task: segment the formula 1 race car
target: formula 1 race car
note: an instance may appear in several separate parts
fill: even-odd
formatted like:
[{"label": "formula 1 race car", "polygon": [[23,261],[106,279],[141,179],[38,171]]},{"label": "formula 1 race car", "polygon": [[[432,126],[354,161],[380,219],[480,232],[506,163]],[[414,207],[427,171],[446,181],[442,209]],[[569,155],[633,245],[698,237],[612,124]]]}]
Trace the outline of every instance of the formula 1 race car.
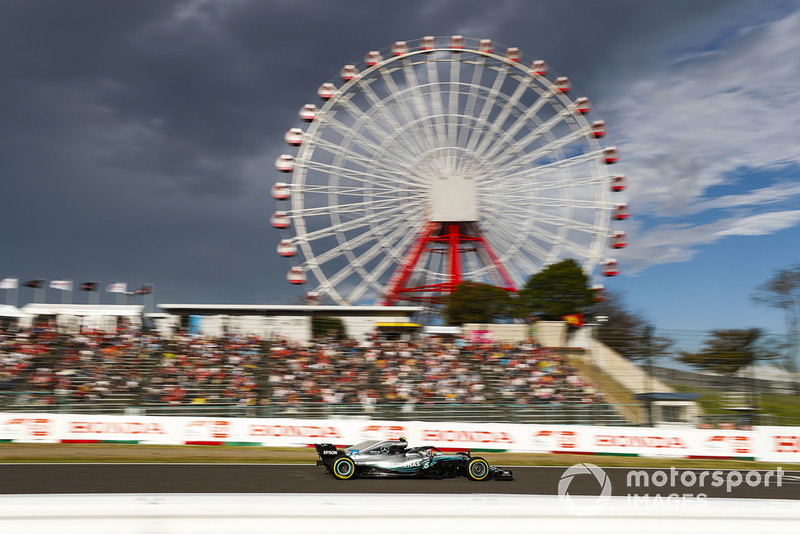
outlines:
[{"label": "formula 1 race car", "polygon": [[315,444],[319,458],[317,465],[324,466],[336,479],[345,480],[357,477],[400,477],[443,478],[463,476],[475,481],[492,480],[514,480],[511,471],[492,466],[483,458],[471,456],[469,452],[462,452],[447,454],[432,446],[426,446],[409,448],[406,440],[402,438],[398,440],[372,440],[363,442],[342,450],[330,444]]}]

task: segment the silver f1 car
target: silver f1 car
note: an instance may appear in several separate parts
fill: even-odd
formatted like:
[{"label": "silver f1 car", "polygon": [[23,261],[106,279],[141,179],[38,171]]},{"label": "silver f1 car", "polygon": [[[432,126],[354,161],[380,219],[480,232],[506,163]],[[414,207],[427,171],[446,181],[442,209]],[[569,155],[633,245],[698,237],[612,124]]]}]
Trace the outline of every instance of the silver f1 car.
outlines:
[{"label": "silver f1 car", "polygon": [[409,448],[406,440],[402,438],[398,440],[372,440],[363,442],[342,450],[330,444],[315,444],[319,458],[317,465],[324,466],[336,479],[345,480],[357,477],[415,477],[442,478],[464,476],[475,481],[492,480],[514,480],[511,471],[492,466],[483,458],[471,456],[469,452],[446,454],[431,446],[426,446]]}]

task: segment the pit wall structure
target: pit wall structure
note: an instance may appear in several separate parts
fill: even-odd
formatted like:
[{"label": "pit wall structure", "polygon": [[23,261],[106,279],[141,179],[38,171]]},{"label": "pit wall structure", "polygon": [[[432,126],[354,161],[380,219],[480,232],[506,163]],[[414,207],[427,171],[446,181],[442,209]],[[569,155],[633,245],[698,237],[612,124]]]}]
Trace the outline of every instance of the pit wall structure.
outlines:
[{"label": "pit wall structure", "polygon": [[633,427],[422,422],[418,421],[388,421],[361,419],[221,418],[19,413],[0,413],[0,442],[29,443],[111,443],[177,445],[213,445],[287,447],[306,447],[316,443],[332,443],[339,446],[351,445],[369,439],[396,439],[404,436],[412,445],[432,445],[444,450],[454,450],[632,456],[672,458],[719,458],[794,463],[800,463],[800,427],[769,426],[755,427],[751,430],[721,430],[678,427],[663,428]]}]

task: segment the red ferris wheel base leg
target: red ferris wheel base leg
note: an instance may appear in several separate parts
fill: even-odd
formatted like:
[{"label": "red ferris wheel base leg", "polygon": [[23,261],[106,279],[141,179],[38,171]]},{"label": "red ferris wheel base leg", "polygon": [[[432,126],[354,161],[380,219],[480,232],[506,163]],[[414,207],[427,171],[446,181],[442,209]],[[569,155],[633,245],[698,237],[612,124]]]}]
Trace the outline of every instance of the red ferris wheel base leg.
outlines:
[{"label": "red ferris wheel base leg", "polygon": [[[459,284],[465,281],[463,277],[463,258],[468,253],[476,253],[479,260],[485,267],[490,267],[499,286],[514,293],[516,288],[509,274],[480,230],[476,222],[428,222],[416,237],[408,252],[404,261],[400,264],[387,285],[387,290],[382,305],[393,305],[401,301],[409,301],[435,303],[441,302],[443,297],[453,292]],[[426,253],[447,255],[448,277],[445,282],[413,286],[409,285],[414,273],[423,266]]]}]

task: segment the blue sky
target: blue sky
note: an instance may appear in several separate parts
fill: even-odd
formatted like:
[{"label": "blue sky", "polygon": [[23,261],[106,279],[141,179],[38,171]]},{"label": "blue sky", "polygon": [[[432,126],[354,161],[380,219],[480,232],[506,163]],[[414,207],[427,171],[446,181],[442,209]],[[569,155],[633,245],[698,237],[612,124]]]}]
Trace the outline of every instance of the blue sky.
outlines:
[{"label": "blue sky", "polygon": [[682,46],[680,33],[666,46],[660,69],[634,82],[618,96],[620,138],[626,172],[630,177],[630,201],[634,215],[628,229],[632,246],[619,256],[627,272],[606,286],[624,291],[629,305],[644,312],[660,329],[693,329],[759,327],[775,331],[783,330],[783,316],[779,311],[755,305],[749,299],[756,287],[780,269],[800,263],[800,53],[800,15],[795,4],[763,20],[755,8],[751,20],[730,24]]},{"label": "blue sky", "polygon": [[[269,225],[275,158],[284,151],[283,135],[295,122],[299,107],[314,98],[317,86],[369,51],[426,35],[488,37],[542,58],[592,100],[591,119],[605,119],[609,129],[606,145],[618,145],[622,159],[615,170],[627,174],[632,217],[623,224],[631,244],[617,255],[623,274],[602,281],[661,331],[748,327],[783,330],[781,313],[750,303],[750,294],[777,270],[800,262],[800,8],[798,0],[606,0],[527,1],[411,0],[402,4],[355,0],[328,4],[306,1],[191,0],[116,2],[26,0],[0,4],[0,66],[5,78],[0,90],[0,156],[0,222],[6,234],[0,265],[0,276],[128,283],[130,289],[154,282],[157,302],[236,303],[298,303],[304,291],[284,282],[289,264],[274,253],[279,236]],[[31,291],[22,289],[19,304],[31,299]],[[58,303],[61,296],[50,290],[47,300]],[[103,302],[115,302],[115,295],[102,294]]]}]

